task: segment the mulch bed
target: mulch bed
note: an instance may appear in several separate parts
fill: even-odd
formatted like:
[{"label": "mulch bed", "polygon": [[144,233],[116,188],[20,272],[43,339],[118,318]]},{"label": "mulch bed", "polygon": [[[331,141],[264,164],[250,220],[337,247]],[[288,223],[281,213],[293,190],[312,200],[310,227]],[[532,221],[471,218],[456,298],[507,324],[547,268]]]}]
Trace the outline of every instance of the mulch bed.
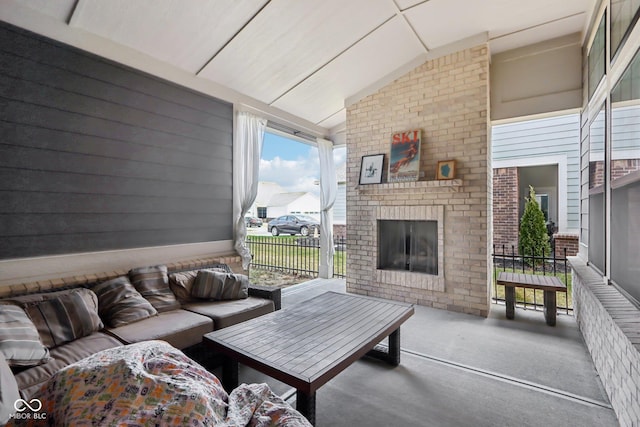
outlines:
[{"label": "mulch bed", "polygon": [[250,270],[249,276],[250,282],[259,285],[283,288],[307,281],[314,279],[316,277],[310,275],[291,273],[254,268]]}]

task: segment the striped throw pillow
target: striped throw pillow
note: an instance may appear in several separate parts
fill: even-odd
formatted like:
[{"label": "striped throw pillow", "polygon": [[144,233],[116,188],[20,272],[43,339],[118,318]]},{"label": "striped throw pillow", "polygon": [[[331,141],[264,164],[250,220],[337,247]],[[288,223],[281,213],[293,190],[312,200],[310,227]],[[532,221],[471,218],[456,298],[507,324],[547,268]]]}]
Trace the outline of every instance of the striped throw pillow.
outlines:
[{"label": "striped throw pillow", "polygon": [[[187,303],[197,301],[197,299],[193,297],[191,293],[192,287],[199,270],[189,270],[187,271],[177,272],[169,275],[169,284],[171,289],[178,300],[180,302],[184,304]],[[229,270],[222,268],[208,268],[207,270],[226,273]]]},{"label": "striped throw pillow", "polygon": [[103,324],[98,314],[98,299],[93,291],[83,288],[79,288],[60,293],[56,297],[25,304],[23,308],[36,327],[43,344],[50,349],[88,335],[103,328]]},{"label": "striped throw pillow", "polygon": [[0,351],[6,360],[9,366],[20,367],[35,366],[43,363],[49,360],[49,351],[43,344],[40,339],[37,329],[22,308],[16,305],[8,304],[0,304]]},{"label": "striped throw pillow", "polygon": [[169,286],[168,280],[167,269],[166,265],[153,266],[133,269],[129,271],[129,277],[131,282],[139,293],[153,305],[157,312],[165,312],[180,308],[180,304],[176,299]]},{"label": "striped throw pillow", "polygon": [[134,287],[126,276],[122,276],[95,285],[90,289],[97,295],[98,301],[98,313],[108,326],[113,327],[118,327],[131,323],[156,315],[157,311]]},{"label": "striped throw pillow", "polygon": [[246,275],[227,273],[209,270],[200,270],[197,275],[192,288],[191,293],[193,297],[204,299],[223,300],[243,299],[248,297],[248,278]]}]

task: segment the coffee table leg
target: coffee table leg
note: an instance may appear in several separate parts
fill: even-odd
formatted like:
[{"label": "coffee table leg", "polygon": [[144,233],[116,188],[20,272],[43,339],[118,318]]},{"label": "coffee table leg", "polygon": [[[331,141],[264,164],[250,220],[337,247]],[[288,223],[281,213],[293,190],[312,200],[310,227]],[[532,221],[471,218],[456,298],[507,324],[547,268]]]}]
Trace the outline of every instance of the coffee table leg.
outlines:
[{"label": "coffee table leg", "polygon": [[315,421],[316,398],[315,392],[309,395],[299,390],[298,390],[296,394],[296,409],[313,425],[315,425]]},{"label": "coffee table leg", "polygon": [[397,328],[389,337],[389,348],[388,363],[394,366],[398,366],[400,363],[400,328]]},{"label": "coffee table leg", "polygon": [[230,357],[225,355],[223,363],[223,376],[222,380],[223,386],[228,393],[229,393],[238,386],[238,362]]},{"label": "coffee table leg", "polygon": [[381,360],[393,366],[398,366],[400,363],[400,327],[393,332],[389,335],[388,340],[388,349],[385,351],[378,348],[374,348],[367,353],[367,356]]}]

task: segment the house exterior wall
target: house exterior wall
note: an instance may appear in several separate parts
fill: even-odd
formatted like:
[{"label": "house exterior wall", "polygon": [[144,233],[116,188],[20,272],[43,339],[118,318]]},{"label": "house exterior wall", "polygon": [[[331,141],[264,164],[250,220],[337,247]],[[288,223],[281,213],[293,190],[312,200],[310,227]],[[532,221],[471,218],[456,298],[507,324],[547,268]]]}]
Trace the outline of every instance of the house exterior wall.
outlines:
[{"label": "house exterior wall", "polygon": [[[558,178],[558,185],[564,186],[565,197],[558,197],[558,213],[564,212],[563,216],[555,221],[561,233],[577,234],[579,229],[580,171],[580,159],[579,155],[580,139],[580,115],[570,114],[492,126],[492,158],[494,167],[527,167],[563,163],[566,167],[566,179]],[[527,195],[520,195],[521,199]]]},{"label": "house exterior wall", "polygon": [[[589,73],[588,58],[589,46],[602,16],[610,16],[610,7],[614,1],[602,0],[596,8],[583,50],[583,110],[581,116],[582,137],[581,144],[581,192],[580,251],[578,257],[571,258],[574,308],[575,316],[600,378],[621,426],[640,426],[640,323],[640,310],[625,297],[624,293],[615,286],[609,284],[611,272],[606,270],[604,275],[594,269],[586,262],[589,258],[589,233],[605,232],[606,226],[599,230],[589,230],[589,180],[601,177],[604,173],[601,162],[605,157],[602,150],[590,150],[590,130],[592,122],[601,110],[602,105],[613,106],[609,90],[614,87],[640,46],[640,23],[636,21],[627,39],[615,56],[615,61],[609,61],[608,49],[605,54],[606,75],[590,98],[588,93]],[[619,129],[612,125],[611,116],[618,114],[631,114],[629,123],[638,124],[638,116],[621,108],[614,108],[605,125],[592,127],[599,137],[603,131],[608,145],[610,136],[615,135],[616,141],[621,142],[619,132],[625,132],[630,141],[639,141],[635,130],[626,127]],[[614,162],[610,171],[611,177],[617,177],[624,169],[633,170],[635,162],[617,162],[621,159],[638,157],[625,155],[612,148],[610,156]],[[609,251],[610,261],[614,258],[612,248],[620,249],[621,242],[611,240],[610,244],[605,244],[605,250]],[[611,223],[615,220],[607,213],[604,217],[604,223]],[[605,39],[609,42],[610,36],[606,35]],[[630,214],[637,215],[634,209]],[[604,269],[610,268],[610,262]]]},{"label": "house exterior wall", "polygon": [[518,170],[514,167],[509,168],[498,168],[493,170],[493,243],[496,253],[511,253],[512,245],[518,252],[518,232],[519,228],[518,195]]},{"label": "house exterior wall", "polygon": [[577,33],[492,55],[491,68],[491,119],[495,120],[526,116],[581,107],[581,35]]},{"label": "house exterior wall", "polygon": [[[380,297],[484,316],[489,312],[490,253],[491,229],[489,221],[491,209],[490,151],[488,142],[489,84],[489,54],[487,45],[481,45],[428,61],[375,93],[347,107],[347,144],[348,148],[347,187],[347,221],[349,228],[347,239],[347,290],[354,293]],[[444,257],[443,289],[420,285],[409,280],[392,283],[377,282],[375,212],[409,207],[417,211],[428,210],[442,211],[444,226]],[[389,152],[392,134],[411,129],[422,129],[421,165],[426,181],[403,183],[386,183],[386,171],[383,175],[383,184],[358,186],[361,156]],[[456,159],[458,183],[431,181],[436,174],[437,160]]]},{"label": "house exterior wall", "polygon": [[4,147],[0,156],[0,174],[3,187],[0,262],[0,286],[108,271],[126,271],[131,268],[233,252],[232,237],[232,155],[233,105],[69,46],[4,23],[0,27],[0,56],[5,64],[0,71],[0,80],[5,89],[0,133]]},{"label": "house exterior wall", "polygon": [[296,213],[310,215],[316,218],[319,218],[320,210],[320,202],[319,198],[314,195],[310,193],[306,193],[302,195],[302,196],[295,200],[287,206],[287,213]]},{"label": "house exterior wall", "polygon": [[347,214],[346,207],[346,182],[339,182],[337,186],[337,191],[336,200],[333,207],[333,221],[334,225],[346,225],[346,218]]},{"label": "house exterior wall", "polygon": [[0,59],[5,64],[0,71],[0,83],[13,89],[4,93],[0,132],[3,147],[0,152],[0,178],[3,194],[0,259],[19,258],[225,240],[232,239],[232,152],[233,108],[230,104],[195,92],[3,23],[0,27]]}]

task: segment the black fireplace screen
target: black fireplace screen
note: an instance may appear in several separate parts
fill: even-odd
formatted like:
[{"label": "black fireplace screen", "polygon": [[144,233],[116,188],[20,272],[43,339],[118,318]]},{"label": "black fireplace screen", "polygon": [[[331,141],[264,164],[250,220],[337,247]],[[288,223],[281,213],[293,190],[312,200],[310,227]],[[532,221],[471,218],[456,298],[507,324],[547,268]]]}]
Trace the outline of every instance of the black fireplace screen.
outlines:
[{"label": "black fireplace screen", "polygon": [[409,271],[438,275],[438,242],[437,221],[391,220],[378,220],[378,269]]}]

